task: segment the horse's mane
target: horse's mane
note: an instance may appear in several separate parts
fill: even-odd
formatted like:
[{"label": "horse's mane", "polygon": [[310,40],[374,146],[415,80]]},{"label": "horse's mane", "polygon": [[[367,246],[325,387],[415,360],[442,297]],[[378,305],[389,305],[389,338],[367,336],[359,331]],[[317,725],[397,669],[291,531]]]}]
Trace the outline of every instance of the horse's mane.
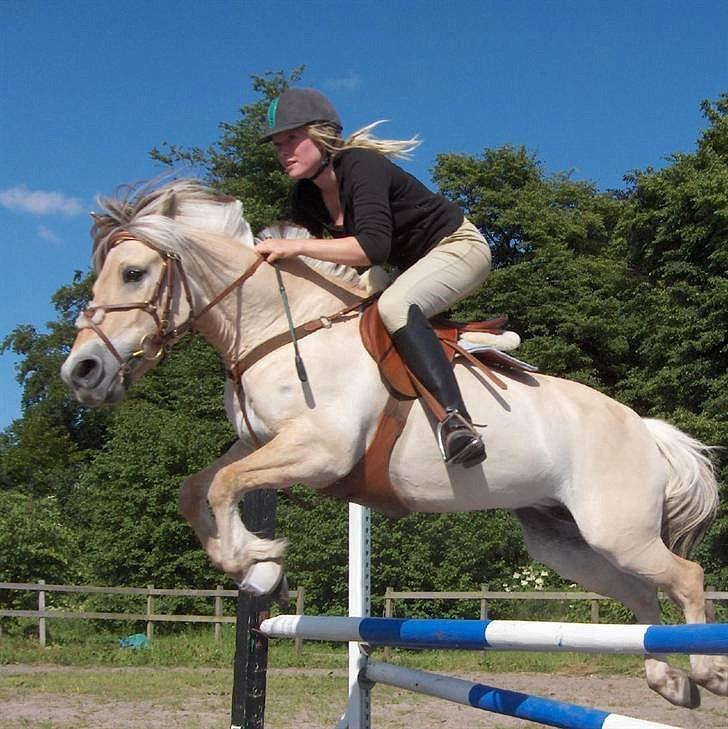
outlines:
[{"label": "horse's mane", "polygon": [[[93,215],[94,223],[91,232],[93,240],[92,264],[97,273],[101,270],[114,234],[120,232],[126,232],[161,248],[167,248],[182,254],[190,254],[195,233],[205,233],[229,237],[250,248],[254,248],[254,239],[250,227],[244,217],[242,203],[193,179],[177,179],[160,186],[150,184],[122,187],[116,197],[99,197],[97,201],[103,212]],[[323,274],[355,288],[366,288],[356,270],[350,267],[305,257],[300,258],[305,264]],[[258,237],[276,237],[285,238],[310,237],[310,233],[304,228],[287,222],[276,222],[262,231]]]},{"label": "horse's mane", "polygon": [[[354,268],[344,265],[316,259],[306,256],[299,256],[302,261],[311,268],[331,277],[335,277],[341,281],[357,287],[363,286],[360,276]],[[286,221],[276,221],[259,232],[255,238],[256,242],[268,238],[294,239],[299,238],[312,238],[312,234],[305,227]]]}]

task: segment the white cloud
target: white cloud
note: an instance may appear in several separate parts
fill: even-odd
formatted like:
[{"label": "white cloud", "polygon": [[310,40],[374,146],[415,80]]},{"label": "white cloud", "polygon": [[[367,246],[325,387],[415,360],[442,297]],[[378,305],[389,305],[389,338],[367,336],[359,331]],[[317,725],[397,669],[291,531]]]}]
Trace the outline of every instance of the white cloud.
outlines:
[{"label": "white cloud", "polygon": [[361,78],[355,74],[351,73],[346,76],[336,79],[331,79],[326,82],[326,87],[334,89],[342,89],[353,90],[358,89],[361,85]]},{"label": "white cloud", "polygon": [[82,202],[76,198],[68,197],[60,193],[40,190],[30,190],[23,185],[0,190],[0,205],[8,209],[38,215],[62,214],[66,216],[72,216],[84,213]]},{"label": "white cloud", "polygon": [[46,226],[39,226],[37,233],[40,238],[44,240],[54,244],[58,244],[62,242],[61,238],[54,232]]}]

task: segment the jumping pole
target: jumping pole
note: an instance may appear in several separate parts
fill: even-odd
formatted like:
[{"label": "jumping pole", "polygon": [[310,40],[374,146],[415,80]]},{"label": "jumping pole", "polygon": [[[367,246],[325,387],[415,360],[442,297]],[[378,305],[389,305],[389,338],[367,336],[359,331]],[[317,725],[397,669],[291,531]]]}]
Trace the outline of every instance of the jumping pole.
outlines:
[{"label": "jumping pole", "polygon": [[[266,675],[268,655],[268,641],[256,631],[261,621],[269,617],[272,596],[255,596],[240,589],[237,602],[236,643],[234,662],[231,719],[231,729],[264,729],[264,719],[266,692]],[[243,520],[248,530],[262,537],[272,538],[275,534],[277,495],[275,490],[259,490],[246,495],[243,501]]]}]

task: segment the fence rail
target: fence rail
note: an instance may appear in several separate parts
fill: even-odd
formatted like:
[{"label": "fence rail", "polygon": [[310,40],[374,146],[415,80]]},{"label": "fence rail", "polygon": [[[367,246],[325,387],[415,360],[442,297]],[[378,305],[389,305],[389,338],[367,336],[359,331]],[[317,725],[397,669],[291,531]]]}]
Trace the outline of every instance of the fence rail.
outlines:
[{"label": "fence rail", "polygon": [[[147,639],[152,639],[154,622],[201,623],[210,623],[214,625],[215,640],[220,641],[222,624],[233,624],[237,621],[235,615],[224,615],[223,598],[237,598],[238,590],[223,589],[219,584],[215,589],[181,589],[157,588],[150,584],[146,588],[124,587],[107,587],[83,585],[46,584],[42,579],[35,583],[0,583],[0,590],[29,591],[38,593],[38,608],[34,610],[0,609],[0,617],[25,618],[33,618],[38,620],[39,643],[44,648],[46,644],[46,619],[109,620],[135,622],[145,622]],[[103,594],[129,596],[147,596],[146,612],[125,612],[71,611],[47,607],[46,600],[48,593]],[[212,615],[178,614],[160,614],[154,612],[154,597],[191,597],[214,598]],[[295,600],[296,614],[304,614],[304,590],[300,588],[288,593],[288,600]],[[300,651],[302,643],[298,639],[295,646]]]},{"label": "fence rail", "polygon": [[[599,623],[599,601],[613,601],[613,598],[590,592],[550,591],[491,591],[485,583],[479,591],[459,591],[445,592],[423,591],[396,591],[390,587],[386,589],[384,597],[384,617],[394,617],[394,607],[395,601],[408,600],[471,600],[478,601],[480,605],[480,620],[488,619],[489,602],[496,600],[517,600],[552,601],[556,600],[581,601],[587,600],[591,602],[591,622]],[[709,586],[704,594],[710,610],[714,601],[728,601],[728,591],[717,591]]]},{"label": "fence rail", "polygon": [[[0,617],[37,619],[40,645],[46,646],[46,619],[110,620],[146,623],[146,634],[151,640],[154,622],[205,623],[214,625],[215,639],[220,641],[222,625],[236,623],[235,615],[225,615],[223,602],[224,598],[237,598],[238,591],[218,586],[214,589],[180,589],[158,588],[150,584],[145,587],[108,587],[85,585],[46,584],[42,579],[35,583],[0,582],[0,590],[38,592],[38,608],[33,610],[0,609]],[[592,592],[542,591],[517,592],[489,590],[487,585],[482,585],[480,591],[396,591],[390,587],[386,589],[384,597],[384,617],[393,617],[395,612],[395,602],[405,600],[477,600],[480,607],[480,620],[488,619],[489,602],[496,600],[517,600],[540,601],[566,600],[573,601],[588,600],[591,604],[590,618],[593,623],[599,623],[599,602],[612,599]],[[68,611],[47,606],[47,593],[98,594],[133,596],[143,596],[147,598],[146,610],[142,612],[114,612]],[[179,614],[159,614],[154,612],[154,601],[155,597],[193,597],[213,599],[213,613],[205,615]],[[713,601],[728,601],[728,591],[717,591],[708,586],[705,595],[711,613]],[[300,588],[288,592],[288,598],[295,601],[296,614],[304,614],[304,590]],[[299,652],[302,647],[302,639],[296,638],[296,647]]]}]

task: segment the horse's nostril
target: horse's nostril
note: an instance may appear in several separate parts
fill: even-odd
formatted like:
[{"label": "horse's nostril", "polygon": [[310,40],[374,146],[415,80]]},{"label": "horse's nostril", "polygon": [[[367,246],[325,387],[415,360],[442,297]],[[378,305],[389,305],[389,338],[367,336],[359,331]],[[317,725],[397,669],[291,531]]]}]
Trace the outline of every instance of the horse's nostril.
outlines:
[{"label": "horse's nostril", "polygon": [[88,389],[93,387],[100,381],[103,376],[103,367],[101,361],[96,357],[88,357],[79,361],[74,367],[72,373],[73,385]]}]

